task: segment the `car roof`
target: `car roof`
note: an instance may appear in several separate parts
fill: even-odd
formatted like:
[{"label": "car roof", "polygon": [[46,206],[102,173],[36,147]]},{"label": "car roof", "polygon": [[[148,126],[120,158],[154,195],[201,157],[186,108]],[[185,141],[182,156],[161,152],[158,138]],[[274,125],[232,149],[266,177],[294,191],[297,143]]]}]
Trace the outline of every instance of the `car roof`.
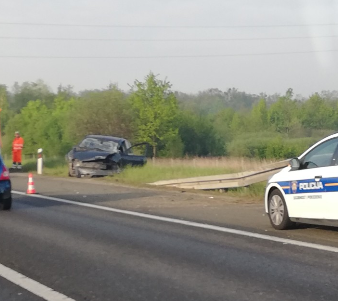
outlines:
[{"label": "car roof", "polygon": [[115,137],[111,136],[97,135],[88,135],[84,138],[94,138],[107,140],[112,141],[119,143],[120,143],[126,140],[125,138]]}]

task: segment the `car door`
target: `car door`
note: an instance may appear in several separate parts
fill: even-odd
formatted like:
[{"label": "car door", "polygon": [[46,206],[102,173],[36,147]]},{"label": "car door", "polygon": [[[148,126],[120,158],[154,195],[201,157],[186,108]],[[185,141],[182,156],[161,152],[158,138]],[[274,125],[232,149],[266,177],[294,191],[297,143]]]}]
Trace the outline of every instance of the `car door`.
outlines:
[{"label": "car door", "polygon": [[338,219],[338,205],[337,201],[338,193],[338,176],[337,155],[338,137],[325,141],[300,157],[300,168],[297,170],[290,170],[286,175],[289,187],[289,191],[286,195],[286,200],[290,218],[294,217],[314,219]]},{"label": "car door", "polygon": [[[122,144],[123,153],[122,151],[121,154],[121,158],[123,166],[129,165],[134,166],[141,166],[145,164],[147,160],[146,153],[147,151],[148,143],[138,143],[140,144],[136,144],[131,147],[128,148],[127,149],[125,144]],[[137,147],[145,145],[145,154],[143,155],[137,155],[133,153],[133,150]]]}]

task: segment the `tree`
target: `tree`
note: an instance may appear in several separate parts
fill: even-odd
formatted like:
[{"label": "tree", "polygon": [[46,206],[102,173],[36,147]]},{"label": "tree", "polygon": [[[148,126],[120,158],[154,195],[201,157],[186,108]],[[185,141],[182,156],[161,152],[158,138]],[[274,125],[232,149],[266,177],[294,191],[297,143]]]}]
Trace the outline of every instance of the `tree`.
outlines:
[{"label": "tree", "polygon": [[213,124],[216,131],[218,135],[222,140],[226,142],[230,141],[233,137],[233,132],[231,127],[232,121],[234,117],[235,112],[233,108],[228,108],[223,110],[216,114],[213,118]]},{"label": "tree", "polygon": [[60,84],[57,89],[57,96],[60,97],[65,98],[63,99],[68,99],[72,98],[76,96],[76,94],[73,90],[73,86],[70,85],[64,86],[61,84]]},{"label": "tree", "polygon": [[195,156],[224,155],[224,146],[225,142],[224,139],[218,137],[218,136],[211,121],[205,116],[201,115],[196,115],[188,111],[184,111],[180,113],[180,119],[179,134],[181,138],[184,145],[184,155]]},{"label": "tree", "polygon": [[10,117],[10,115],[8,103],[8,95],[7,88],[5,85],[1,85],[0,83],[0,117],[1,133],[2,135],[3,130],[5,127]]},{"label": "tree", "polygon": [[268,113],[269,117],[269,122],[272,127],[276,132],[289,134],[291,132],[295,129],[298,129],[299,125],[298,114],[298,105],[296,101],[286,97],[281,97],[277,102],[273,103],[269,109]]},{"label": "tree", "polygon": [[302,124],[305,128],[314,129],[334,129],[334,121],[335,109],[333,105],[319,95],[314,93],[302,106],[300,119],[301,117]]},{"label": "tree", "polygon": [[156,157],[157,153],[157,147],[160,141],[163,143],[170,140],[178,134],[178,127],[176,121],[178,113],[178,107],[177,100],[174,94],[171,90],[171,84],[165,80],[164,81],[157,79],[153,73],[149,73],[144,82],[136,80],[132,89],[130,99],[135,116],[136,132],[136,137],[139,142],[147,142],[153,147],[153,156]]},{"label": "tree", "polygon": [[88,134],[97,134],[123,137],[131,139],[133,134],[132,115],[130,107],[128,104],[124,93],[115,87],[110,90],[95,92],[90,92],[83,97],[76,101],[74,106],[71,111],[69,121],[69,134],[74,141],[78,141]]},{"label": "tree", "polygon": [[13,87],[13,93],[11,99],[10,105],[11,109],[17,113],[24,107],[26,106],[29,101],[33,101],[38,99],[47,105],[51,105],[54,99],[54,95],[50,88],[42,80],[38,80],[35,82],[25,82],[21,85],[15,83]]},{"label": "tree", "polygon": [[235,112],[232,119],[230,126],[232,132],[236,134],[240,133],[241,132],[246,131],[246,125],[245,123],[247,119],[245,114],[243,113]]},{"label": "tree", "polygon": [[251,129],[254,130],[265,130],[267,125],[268,118],[266,102],[265,99],[261,99],[252,109],[251,114]]},{"label": "tree", "polygon": [[24,153],[29,154],[36,153],[36,150],[41,147],[45,150],[48,145],[48,139],[44,139],[45,137],[45,124],[47,119],[51,116],[51,112],[42,101],[38,100],[34,101],[29,101],[27,105],[21,111],[21,113],[16,115],[9,121],[5,131],[6,135],[5,137],[7,142],[5,148],[6,152],[10,152],[11,146],[10,142],[13,138],[14,132],[18,130],[23,137],[25,141]]},{"label": "tree", "polygon": [[[204,91],[202,91],[197,94],[187,94],[179,92],[175,93],[179,102],[181,108],[205,115],[217,113],[222,110],[230,107],[237,111],[246,111],[250,110],[254,103],[256,103],[261,97],[260,96],[239,91],[235,88],[229,89],[224,92],[216,88],[212,88]],[[264,98],[268,96],[263,94]]]}]

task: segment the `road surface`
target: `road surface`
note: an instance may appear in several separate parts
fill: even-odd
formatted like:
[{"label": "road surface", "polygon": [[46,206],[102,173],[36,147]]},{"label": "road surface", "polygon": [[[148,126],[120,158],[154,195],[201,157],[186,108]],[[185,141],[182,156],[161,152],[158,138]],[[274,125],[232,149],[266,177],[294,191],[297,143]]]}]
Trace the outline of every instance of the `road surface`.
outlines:
[{"label": "road surface", "polygon": [[[271,229],[263,210],[263,204],[221,196],[135,188],[113,184],[109,185],[85,179],[58,179],[35,177],[35,183],[39,198],[14,193],[13,211],[0,213],[0,288],[0,300],[78,300],[258,300],[337,300],[338,286],[336,278],[338,273],[338,231],[334,228],[304,227],[298,230],[278,232]],[[24,192],[27,188],[27,177],[23,175],[13,175],[13,190]],[[22,275],[29,281],[36,281],[27,289],[23,288]],[[300,242],[314,243],[313,248],[296,244]],[[9,281],[5,269],[15,273]],[[265,239],[252,237],[250,233],[264,235]],[[196,222],[196,225],[184,224],[186,220]],[[218,227],[206,229],[205,223]],[[156,219],[148,218],[147,213],[160,218]],[[281,241],[274,241],[268,237],[277,237]],[[230,234],[227,229],[239,230]],[[114,208],[128,211],[114,212]],[[291,239],[289,243],[283,243],[283,239]],[[138,211],[140,216],[130,215]],[[161,217],[172,218],[165,221]],[[89,204],[97,207],[84,207]],[[60,199],[52,200],[48,196]],[[68,199],[75,203],[66,203]],[[103,210],[109,207],[112,211]]]}]

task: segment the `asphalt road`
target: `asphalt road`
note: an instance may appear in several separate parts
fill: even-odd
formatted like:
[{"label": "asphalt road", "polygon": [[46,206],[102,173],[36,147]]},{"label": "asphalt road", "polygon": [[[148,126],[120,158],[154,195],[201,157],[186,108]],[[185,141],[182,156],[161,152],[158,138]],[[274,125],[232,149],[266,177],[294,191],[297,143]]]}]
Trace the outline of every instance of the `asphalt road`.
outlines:
[{"label": "asphalt road", "polygon": [[[24,275],[75,300],[312,300],[337,300],[338,290],[337,276],[338,272],[337,253],[323,251],[265,240],[138,217],[25,196],[14,195],[13,211],[0,213],[0,264]],[[86,180],[53,179],[35,177],[38,193],[86,203],[180,218],[284,237],[299,238],[303,235],[303,241],[322,243],[329,246],[336,246],[338,233],[335,229],[305,227],[294,231],[277,232],[270,229],[261,204],[253,204],[244,199],[242,205],[238,200],[224,197],[147,189],[138,189],[116,185],[107,185]],[[0,300],[42,300],[41,298],[0,277]],[[13,176],[13,186],[15,190],[26,191],[28,179],[24,176]]]}]

